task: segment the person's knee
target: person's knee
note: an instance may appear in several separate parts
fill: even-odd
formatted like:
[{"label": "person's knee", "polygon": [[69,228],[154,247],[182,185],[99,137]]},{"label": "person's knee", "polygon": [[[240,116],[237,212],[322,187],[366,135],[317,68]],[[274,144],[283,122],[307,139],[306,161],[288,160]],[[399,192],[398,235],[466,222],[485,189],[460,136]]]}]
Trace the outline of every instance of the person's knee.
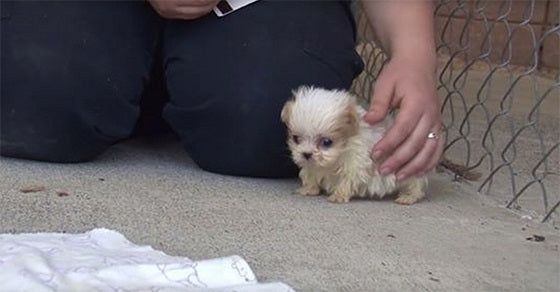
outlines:
[{"label": "person's knee", "polygon": [[[204,170],[210,172],[234,176],[254,177],[267,178],[292,178],[297,176],[297,170],[295,166],[284,162],[274,163],[269,163],[272,161],[277,160],[270,156],[269,160],[257,160],[253,157],[247,157],[247,159],[234,159],[234,161],[218,161],[214,159],[202,156],[197,158],[197,165]],[[231,158],[237,157],[238,153],[231,152],[224,154]]]},{"label": "person's knee", "polygon": [[[43,101],[27,105],[14,102],[13,97],[2,96],[2,111],[0,133],[0,153],[4,156],[54,162],[80,162],[90,160],[101,153],[116,140],[125,136],[133,124],[117,126],[120,130],[105,131],[103,127],[104,119],[108,116],[92,114],[96,110],[86,104],[78,102],[76,105],[74,96],[69,97],[45,95],[41,97]],[[109,119],[117,124],[118,119],[113,118]],[[106,135],[108,131],[112,135]]]},{"label": "person's knee", "polygon": [[71,70],[75,73],[61,74],[58,66],[52,65],[63,58],[59,53],[41,58],[44,66],[31,77],[28,69],[33,66],[17,66],[9,62],[3,70],[0,111],[0,153],[4,156],[55,162],[77,162],[89,160],[98,155],[112,143],[129,135],[133,128],[138,114],[138,110],[131,98],[124,98],[132,92],[117,92],[115,84],[108,84],[106,80],[99,78],[93,70]]},{"label": "person's knee", "polygon": [[[297,169],[295,165],[291,160],[283,141],[273,140],[264,140],[267,138],[256,133],[250,136],[245,135],[244,139],[240,139],[234,135],[226,135],[225,139],[231,141],[231,143],[223,144],[215,142],[209,145],[203,141],[194,142],[195,147],[188,147],[192,150],[190,153],[194,161],[204,170],[216,173],[239,176],[275,178],[295,177],[297,174]],[[224,130],[232,132],[236,132],[240,130],[232,127]]]},{"label": "person's knee", "polygon": [[[180,22],[171,23],[166,28],[163,53],[166,66],[166,79],[171,101],[164,109],[164,117],[179,135],[191,155],[202,168],[215,172],[230,174],[273,177],[290,176],[296,173],[286,145],[286,131],[280,120],[280,112],[285,101],[290,98],[291,91],[301,85],[313,85],[331,89],[346,89],[350,87],[354,78],[361,72],[363,64],[355,50],[353,23],[347,10],[339,3],[277,2],[261,2],[247,9],[244,17],[234,16],[226,20],[227,25],[213,18],[206,18],[188,25]],[[271,19],[265,35],[263,30],[254,26],[254,19],[260,19],[264,15]],[[281,20],[288,16],[293,21],[287,26]],[[224,47],[228,48],[228,54],[221,54]],[[269,52],[278,52],[272,59]]]},{"label": "person's knee", "polygon": [[[159,36],[160,22],[148,4],[131,2],[74,4],[60,3],[19,3],[14,5],[1,5],[10,17],[2,21],[1,87],[0,122],[0,155],[58,162],[77,162],[91,159],[115,142],[128,136],[134,127],[138,114],[138,102],[151,65]],[[107,27],[118,27],[118,34]],[[76,24],[72,26],[63,25],[66,23]]]}]

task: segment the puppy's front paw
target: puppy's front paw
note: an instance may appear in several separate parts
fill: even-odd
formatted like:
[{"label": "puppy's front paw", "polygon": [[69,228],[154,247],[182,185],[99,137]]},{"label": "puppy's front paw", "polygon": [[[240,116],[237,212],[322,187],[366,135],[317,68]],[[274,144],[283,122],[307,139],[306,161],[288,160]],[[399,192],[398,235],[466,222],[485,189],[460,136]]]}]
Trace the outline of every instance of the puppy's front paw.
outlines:
[{"label": "puppy's front paw", "polygon": [[301,195],[308,196],[315,196],[320,194],[320,188],[317,186],[305,187],[305,186],[296,190],[296,193]]},{"label": "puppy's front paw", "polygon": [[427,180],[424,178],[420,178],[418,179],[414,179],[407,181],[400,186],[398,197],[395,201],[396,203],[404,205],[411,205],[417,202],[422,199],[425,195],[423,188],[427,184]]},{"label": "puppy's front paw", "polygon": [[334,194],[328,197],[328,201],[332,202],[333,203],[348,203],[349,201],[349,197],[345,196],[342,196]]},{"label": "puppy's front paw", "polygon": [[395,201],[397,203],[403,205],[411,205],[415,203],[420,200],[422,196],[406,195],[401,195],[403,196],[399,196]]}]

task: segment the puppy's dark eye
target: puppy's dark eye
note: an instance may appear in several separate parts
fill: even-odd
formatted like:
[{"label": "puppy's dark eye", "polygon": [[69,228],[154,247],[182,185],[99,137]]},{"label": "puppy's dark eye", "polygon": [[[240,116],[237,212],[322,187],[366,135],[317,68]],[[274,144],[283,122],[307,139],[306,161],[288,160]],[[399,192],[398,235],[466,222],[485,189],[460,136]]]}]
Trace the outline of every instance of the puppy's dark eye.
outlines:
[{"label": "puppy's dark eye", "polygon": [[291,137],[294,143],[299,144],[300,140],[299,136],[295,135],[291,135],[293,136]]},{"label": "puppy's dark eye", "polygon": [[321,147],[326,148],[328,148],[332,146],[333,142],[331,139],[327,138],[321,138],[319,142]]}]

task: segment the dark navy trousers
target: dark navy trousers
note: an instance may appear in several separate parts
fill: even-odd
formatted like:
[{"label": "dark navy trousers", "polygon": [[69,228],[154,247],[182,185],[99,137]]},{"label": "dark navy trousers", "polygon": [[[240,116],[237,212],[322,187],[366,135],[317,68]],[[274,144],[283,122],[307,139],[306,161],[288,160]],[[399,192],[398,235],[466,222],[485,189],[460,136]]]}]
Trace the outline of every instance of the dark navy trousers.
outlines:
[{"label": "dark navy trousers", "polygon": [[293,89],[302,84],[334,88],[349,88],[354,78],[362,71],[363,63],[355,51],[355,27],[348,3],[333,1],[271,1],[261,0],[220,19],[212,13],[193,21],[165,20],[157,15],[147,2],[135,1],[17,2],[1,1],[1,60],[0,153],[4,156],[63,163],[91,160],[115,143],[129,137],[137,127],[144,113],[161,115],[166,124],[176,133],[185,149],[201,168],[213,172],[231,175],[262,177],[288,177],[297,174],[285,144],[285,130],[279,118],[281,108]]}]

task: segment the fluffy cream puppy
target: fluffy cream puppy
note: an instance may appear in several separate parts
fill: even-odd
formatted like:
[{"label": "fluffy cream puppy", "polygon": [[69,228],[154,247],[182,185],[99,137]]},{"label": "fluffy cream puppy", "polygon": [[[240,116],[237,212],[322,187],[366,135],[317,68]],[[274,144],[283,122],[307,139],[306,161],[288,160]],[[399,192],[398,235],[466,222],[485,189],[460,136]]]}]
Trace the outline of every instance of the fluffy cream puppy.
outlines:
[{"label": "fluffy cream puppy", "polygon": [[339,203],[345,203],[354,197],[376,197],[381,198],[390,194],[397,194],[396,202],[402,204],[412,204],[424,197],[424,189],[427,184],[427,177],[412,178],[397,182],[395,175],[381,176],[378,171],[376,163],[370,157],[370,152],[376,142],[380,140],[386,129],[384,125],[373,126],[362,120],[366,110],[359,105],[355,97],[346,91],[325,89],[303,86],[293,91],[293,98],[284,105],[281,114],[281,118],[288,128],[288,144],[293,161],[299,166],[302,187],[296,191],[303,195],[317,195],[324,191],[329,195],[329,201]]}]

